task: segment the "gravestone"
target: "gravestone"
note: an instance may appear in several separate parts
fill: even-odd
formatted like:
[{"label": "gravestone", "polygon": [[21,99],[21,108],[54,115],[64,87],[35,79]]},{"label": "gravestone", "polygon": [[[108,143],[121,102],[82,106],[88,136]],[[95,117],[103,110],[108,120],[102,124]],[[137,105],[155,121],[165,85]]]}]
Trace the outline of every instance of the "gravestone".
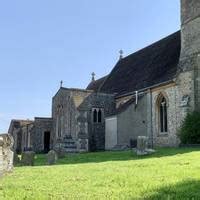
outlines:
[{"label": "gravestone", "polygon": [[137,155],[144,155],[148,154],[146,152],[147,147],[148,149],[148,138],[145,136],[138,136],[137,141]]},{"label": "gravestone", "polygon": [[155,150],[151,149],[148,148],[148,137],[144,136],[138,136],[137,140],[137,144],[136,153],[138,156],[147,155],[151,154],[155,152]]},{"label": "gravestone", "polygon": [[22,153],[21,163],[26,166],[33,166],[34,164],[35,152],[31,151],[26,151]]},{"label": "gravestone", "polygon": [[88,139],[82,138],[84,139],[78,139],[77,143],[77,147],[79,152],[88,152]]},{"label": "gravestone", "polygon": [[7,134],[4,134],[0,135],[0,175],[2,175],[7,172],[11,172],[13,169],[13,157],[14,155],[12,150],[11,150],[13,146],[14,142],[13,137],[11,135]]},{"label": "gravestone", "polygon": [[52,150],[48,152],[47,157],[47,164],[50,165],[56,164],[58,157],[56,151]]}]

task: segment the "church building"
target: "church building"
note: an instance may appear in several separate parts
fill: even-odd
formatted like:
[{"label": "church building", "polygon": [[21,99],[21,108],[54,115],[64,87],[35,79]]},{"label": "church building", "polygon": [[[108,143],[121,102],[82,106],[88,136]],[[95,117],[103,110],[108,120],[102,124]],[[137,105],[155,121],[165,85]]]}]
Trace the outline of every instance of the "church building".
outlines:
[{"label": "church building", "polygon": [[166,146],[171,147],[179,145],[179,140],[177,136],[177,132],[182,121],[188,112],[200,110],[200,0],[181,0],[181,30],[172,34],[165,38],[126,57],[123,57],[121,52],[120,58],[110,73],[106,76],[96,80],[93,73],[92,80],[85,89],[74,89],[61,87],[52,99],[52,116],[49,118],[40,118],[36,117],[33,121],[27,120],[12,120],[8,131],[13,135],[15,142],[15,149],[19,152],[31,149],[37,152],[47,152],[51,149],[61,149],[66,152],[80,152],[104,150],[110,150],[118,148],[128,147],[136,140],[138,136],[147,136],[151,147],[160,146]]}]

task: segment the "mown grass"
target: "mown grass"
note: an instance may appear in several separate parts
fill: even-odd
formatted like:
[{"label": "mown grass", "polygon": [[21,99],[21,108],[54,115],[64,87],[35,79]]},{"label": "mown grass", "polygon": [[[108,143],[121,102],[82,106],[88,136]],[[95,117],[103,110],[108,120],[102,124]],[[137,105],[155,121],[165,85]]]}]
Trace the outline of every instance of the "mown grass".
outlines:
[{"label": "mown grass", "polygon": [[156,153],[152,155],[143,157],[138,157],[130,151],[122,152],[105,152],[70,155],[64,159],[60,159],[56,165],[50,166],[46,165],[45,155],[37,155],[36,162],[36,166],[32,167],[16,167],[13,173],[7,175],[0,180],[0,199],[7,200],[13,199],[20,200],[25,199],[29,200],[70,199],[126,199],[158,199],[165,200],[178,199],[182,200],[187,199],[200,199],[200,149],[191,148],[183,149],[158,149]]}]

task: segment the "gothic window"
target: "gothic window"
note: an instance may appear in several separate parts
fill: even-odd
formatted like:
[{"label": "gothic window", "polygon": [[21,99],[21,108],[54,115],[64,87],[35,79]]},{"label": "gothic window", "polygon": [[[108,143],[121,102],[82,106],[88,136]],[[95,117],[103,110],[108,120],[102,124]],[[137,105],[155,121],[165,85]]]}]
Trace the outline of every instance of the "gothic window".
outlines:
[{"label": "gothic window", "polygon": [[92,111],[93,119],[93,123],[102,123],[103,119],[103,110],[99,108],[94,108]]},{"label": "gothic window", "polygon": [[168,124],[167,109],[167,103],[166,98],[162,96],[160,99],[159,104],[159,116],[160,128],[160,132],[162,133],[166,133],[168,130]]},{"label": "gothic window", "polygon": [[93,122],[96,123],[97,123],[97,110],[95,108],[93,111]]},{"label": "gothic window", "polygon": [[101,123],[102,121],[102,113],[101,109],[99,109],[98,114],[98,123]]}]

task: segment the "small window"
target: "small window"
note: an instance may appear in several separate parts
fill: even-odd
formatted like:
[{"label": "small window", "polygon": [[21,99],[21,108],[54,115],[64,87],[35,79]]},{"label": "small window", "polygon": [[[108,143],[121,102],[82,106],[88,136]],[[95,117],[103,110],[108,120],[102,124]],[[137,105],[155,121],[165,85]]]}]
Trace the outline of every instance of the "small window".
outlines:
[{"label": "small window", "polygon": [[159,107],[160,113],[160,129],[161,133],[167,132],[168,130],[168,126],[167,111],[167,103],[165,98],[163,96],[162,98],[159,106],[160,108]]},{"label": "small window", "polygon": [[102,123],[103,119],[102,120],[103,114],[103,113],[102,109],[96,108],[94,108],[92,112],[93,118],[93,123]]},{"label": "small window", "polygon": [[93,114],[93,122],[96,123],[97,123],[97,111],[98,110],[94,109]]},{"label": "small window", "polygon": [[101,123],[102,121],[102,111],[100,109],[98,112],[98,123]]}]

